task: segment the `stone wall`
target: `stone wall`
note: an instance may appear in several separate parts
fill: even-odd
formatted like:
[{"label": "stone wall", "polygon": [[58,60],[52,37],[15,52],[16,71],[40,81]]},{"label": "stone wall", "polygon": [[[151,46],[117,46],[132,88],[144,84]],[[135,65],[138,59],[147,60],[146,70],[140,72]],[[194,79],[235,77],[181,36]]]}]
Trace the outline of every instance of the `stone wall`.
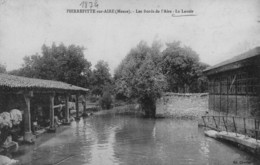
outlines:
[{"label": "stone wall", "polygon": [[204,94],[199,93],[195,94],[186,94],[172,93],[168,93],[164,95],[164,96],[157,100],[156,108],[156,112],[157,116],[171,117],[182,118],[190,118],[199,117],[206,114],[204,113],[208,110],[208,94],[202,93]]}]

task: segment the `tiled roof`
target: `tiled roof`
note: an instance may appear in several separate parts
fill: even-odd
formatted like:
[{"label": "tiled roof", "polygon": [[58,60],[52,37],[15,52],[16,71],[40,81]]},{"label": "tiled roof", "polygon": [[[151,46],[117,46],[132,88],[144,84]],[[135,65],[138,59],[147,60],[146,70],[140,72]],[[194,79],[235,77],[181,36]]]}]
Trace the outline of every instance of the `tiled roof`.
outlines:
[{"label": "tiled roof", "polygon": [[204,71],[204,72],[214,69],[221,67],[225,65],[226,65],[240,61],[250,58],[255,56],[260,55],[260,47],[256,47],[256,48],[250,50],[242,54],[236,56],[228,60],[222,62],[216,65],[210,67],[205,70]]},{"label": "tiled roof", "polygon": [[62,82],[50,80],[37,79],[11,75],[7,74],[0,74],[0,87],[15,88],[37,89],[54,89],[59,90],[76,91],[80,91],[87,92],[88,90],[88,89],[76,86]]}]

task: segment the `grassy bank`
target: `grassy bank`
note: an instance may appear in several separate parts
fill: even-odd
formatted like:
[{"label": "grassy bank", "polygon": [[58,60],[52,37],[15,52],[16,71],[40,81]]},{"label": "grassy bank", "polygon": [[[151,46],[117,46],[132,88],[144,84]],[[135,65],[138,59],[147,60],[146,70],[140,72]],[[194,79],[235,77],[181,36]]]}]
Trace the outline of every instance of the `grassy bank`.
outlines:
[{"label": "grassy bank", "polygon": [[134,115],[132,114],[137,115],[141,115],[141,113],[140,109],[139,109],[137,104],[130,104],[128,105],[124,105],[115,107],[112,109],[107,110],[103,110],[95,112],[93,113],[96,115],[112,114],[120,114],[124,115],[129,114]]}]

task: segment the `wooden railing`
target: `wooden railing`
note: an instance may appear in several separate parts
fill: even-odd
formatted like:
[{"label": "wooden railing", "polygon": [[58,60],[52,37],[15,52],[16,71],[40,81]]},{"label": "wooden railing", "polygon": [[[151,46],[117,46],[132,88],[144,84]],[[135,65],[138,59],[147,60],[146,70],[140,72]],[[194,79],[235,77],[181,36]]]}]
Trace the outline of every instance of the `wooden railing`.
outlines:
[{"label": "wooden railing", "polygon": [[259,128],[260,120],[258,120],[254,118],[249,118],[233,116],[202,116],[202,119],[205,127],[206,127],[220,131],[233,132],[237,134],[243,134],[243,135],[257,139],[260,139],[259,134],[260,130]]}]

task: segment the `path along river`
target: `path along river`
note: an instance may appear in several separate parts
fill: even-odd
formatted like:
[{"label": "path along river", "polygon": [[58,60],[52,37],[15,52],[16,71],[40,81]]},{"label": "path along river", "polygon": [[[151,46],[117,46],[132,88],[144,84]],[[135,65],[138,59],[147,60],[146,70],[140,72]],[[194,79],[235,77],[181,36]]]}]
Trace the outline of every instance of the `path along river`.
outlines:
[{"label": "path along river", "polygon": [[70,165],[81,165],[85,164],[98,165],[165,165],[186,165],[190,164],[201,165],[211,165],[252,164],[259,165],[260,161],[252,156],[229,145],[204,136],[202,128],[198,128],[197,121],[193,120],[159,119],[144,119],[139,117],[110,114],[111,115],[100,115],[80,120],[79,122],[74,122],[69,126],[62,126],[57,134],[45,134],[37,140],[37,144],[30,146],[21,146],[19,151],[12,158],[20,160],[21,164],[39,165],[43,164]]}]

